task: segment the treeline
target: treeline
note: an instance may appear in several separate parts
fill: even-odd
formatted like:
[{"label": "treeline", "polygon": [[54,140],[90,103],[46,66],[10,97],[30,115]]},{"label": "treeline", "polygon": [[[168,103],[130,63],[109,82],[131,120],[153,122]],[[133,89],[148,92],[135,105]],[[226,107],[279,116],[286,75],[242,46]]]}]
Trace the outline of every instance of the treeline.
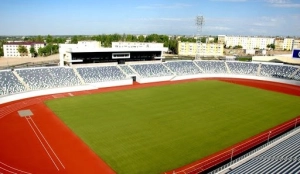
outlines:
[{"label": "treeline", "polygon": [[37,35],[39,36],[26,37],[22,40],[24,41],[33,42],[44,42],[46,43],[45,47],[40,48],[37,50],[36,50],[32,47],[31,46],[30,51],[31,55],[34,55],[35,58],[37,55],[42,56],[48,56],[50,55],[59,53],[59,44],[62,44],[66,42],[67,38],[68,37],[54,37],[50,35],[44,36]]},{"label": "treeline", "polygon": [[84,36],[80,35],[71,37],[71,43],[78,43],[78,41],[89,40],[91,40],[100,41],[103,47],[110,47],[112,46],[112,42],[119,42],[123,41],[126,42],[150,42],[163,43],[164,47],[168,47],[170,52],[177,54],[177,41],[176,36],[168,37],[170,36],[165,35],[151,34],[146,36],[142,35],[138,35],[124,34],[123,35],[117,34],[101,34],[103,35],[89,36]]},{"label": "treeline", "polygon": [[4,56],[3,45],[4,44],[7,42],[3,39],[1,40],[0,41],[0,57],[3,56]]},{"label": "treeline", "polygon": [[[176,54],[178,53],[177,47],[178,43],[178,41],[185,42],[196,42],[196,38],[190,37],[180,36],[182,37],[164,35],[152,34],[144,36],[145,35],[140,35],[122,34],[124,35],[116,34],[111,34],[107,35],[105,34],[101,34],[103,35],[89,36],[84,36],[80,35],[71,37],[71,43],[78,43],[78,41],[89,40],[91,40],[100,41],[103,47],[112,47],[111,43],[114,42],[124,41],[125,42],[150,42],[163,43],[165,48],[166,47],[167,47],[171,53]],[[207,38],[202,36],[201,41],[203,43],[205,43]],[[217,37],[215,37],[213,42],[218,42]]]},{"label": "treeline", "polygon": [[[31,36],[23,37],[21,41],[38,42],[45,42],[46,46],[37,50],[32,48],[28,51],[33,55],[38,56],[36,55],[43,56],[48,56],[52,54],[57,54],[59,50],[59,44],[66,43],[66,41],[70,39],[70,43],[78,43],[78,41],[91,40],[100,41],[103,47],[112,47],[111,43],[114,42],[124,41],[125,42],[150,42],[163,43],[164,47],[168,48],[170,53],[177,54],[178,52],[177,47],[178,41],[185,42],[196,42],[196,39],[192,37],[178,36],[170,36],[166,35],[152,34],[144,36],[144,35],[120,34],[104,34],[100,35],[90,35],[84,36],[86,35],[64,36],[53,36],[49,35],[45,36],[37,35],[39,36]],[[4,40],[0,40],[0,56],[3,56],[3,44],[7,41],[3,39]],[[205,43],[207,38],[202,36],[201,42]],[[217,42],[217,37],[215,37],[213,42]],[[24,48],[19,50],[25,53]]]}]

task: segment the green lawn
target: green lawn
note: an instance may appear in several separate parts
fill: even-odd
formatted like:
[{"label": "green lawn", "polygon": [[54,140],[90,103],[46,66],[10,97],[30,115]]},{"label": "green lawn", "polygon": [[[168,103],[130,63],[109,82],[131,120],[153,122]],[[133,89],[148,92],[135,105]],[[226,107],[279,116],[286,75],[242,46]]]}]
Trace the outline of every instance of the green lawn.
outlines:
[{"label": "green lawn", "polygon": [[300,114],[300,97],[293,96],[274,92],[217,81],[210,80],[162,86],[89,95],[64,98],[47,101],[47,105],[85,142],[106,162],[119,174],[141,174],[159,173],[182,166],[234,144],[295,117]]}]

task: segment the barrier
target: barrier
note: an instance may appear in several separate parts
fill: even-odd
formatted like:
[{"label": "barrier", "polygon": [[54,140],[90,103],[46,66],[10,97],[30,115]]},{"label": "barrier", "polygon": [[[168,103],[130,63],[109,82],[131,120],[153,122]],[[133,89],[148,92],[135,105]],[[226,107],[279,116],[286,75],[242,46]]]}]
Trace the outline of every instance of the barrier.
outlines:
[{"label": "barrier", "polygon": [[168,76],[158,77],[142,78],[139,76],[137,76],[136,79],[137,82],[140,83],[145,83],[160,82],[165,81],[169,81],[175,76]]},{"label": "barrier", "polygon": [[132,85],[133,84],[133,80],[131,79],[127,79],[125,80],[111,81],[103,82],[88,84],[97,88],[111,87],[118,86]]},{"label": "barrier", "polygon": [[265,142],[268,142],[270,139],[283,133],[290,129],[300,125],[300,116],[299,116],[295,118],[277,126],[264,132],[260,134],[250,138],[240,143],[235,145],[215,154],[209,156],[193,163],[188,165],[171,171],[165,172],[165,174],[193,174],[200,173],[213,167],[233,158],[238,155],[249,150],[254,147]]}]

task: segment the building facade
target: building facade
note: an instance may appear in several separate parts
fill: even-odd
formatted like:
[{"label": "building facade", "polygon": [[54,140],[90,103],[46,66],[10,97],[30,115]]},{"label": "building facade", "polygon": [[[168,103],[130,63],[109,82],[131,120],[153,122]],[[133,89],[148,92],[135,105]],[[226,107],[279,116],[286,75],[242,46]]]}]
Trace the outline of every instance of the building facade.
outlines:
[{"label": "building facade", "polygon": [[275,41],[275,50],[283,50],[290,51],[294,48],[292,47],[297,47],[299,42],[299,39],[289,38],[276,38]]},{"label": "building facade", "polygon": [[267,49],[267,45],[271,44],[275,44],[274,43],[275,38],[267,37],[252,37],[238,36],[234,36],[218,35],[218,42],[223,44],[226,45],[226,48],[238,46],[242,46],[243,49]]},{"label": "building facade", "polygon": [[223,44],[219,43],[201,43],[198,48],[197,43],[185,42],[180,42],[179,40],[178,45],[178,55],[187,56],[194,56],[198,53],[201,57],[210,57],[223,56],[223,53],[224,49]]},{"label": "building facade", "polygon": [[156,43],[140,42],[112,42],[112,48],[163,48],[163,43]]},{"label": "building facade", "polygon": [[71,66],[74,64],[83,64],[106,63],[115,63],[124,64],[125,62],[136,61],[145,61],[160,60],[164,58],[163,53],[168,51],[168,48],[164,47],[162,43],[153,43],[131,42],[112,42],[112,48],[107,48],[99,47],[100,42],[88,41],[83,41],[76,44],[60,44],[59,46],[60,66],[67,65]]},{"label": "building facade", "polygon": [[[5,44],[3,44],[3,47],[4,57],[34,57],[34,55],[31,55],[30,50],[30,49],[32,46],[35,50],[37,52],[39,48],[43,48],[45,45],[45,43],[43,42],[9,42]],[[18,49],[20,46],[24,46],[27,50],[28,53],[23,55],[20,54],[18,50]]]}]

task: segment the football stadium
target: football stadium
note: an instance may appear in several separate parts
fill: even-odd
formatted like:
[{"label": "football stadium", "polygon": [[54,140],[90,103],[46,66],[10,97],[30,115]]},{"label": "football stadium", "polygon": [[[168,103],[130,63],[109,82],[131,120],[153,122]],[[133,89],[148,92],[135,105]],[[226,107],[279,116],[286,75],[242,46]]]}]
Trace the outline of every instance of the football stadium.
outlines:
[{"label": "football stadium", "polygon": [[300,67],[295,65],[215,60],[188,60],[164,61],[162,56],[163,46],[141,46],[141,48],[96,48],[86,49],[70,44],[60,46],[60,66],[12,69],[0,71],[0,146],[0,173],[100,173],[109,174],[118,173],[122,174],[159,173],[178,174],[197,173],[300,173],[300,131],[298,127],[300,123]]}]

